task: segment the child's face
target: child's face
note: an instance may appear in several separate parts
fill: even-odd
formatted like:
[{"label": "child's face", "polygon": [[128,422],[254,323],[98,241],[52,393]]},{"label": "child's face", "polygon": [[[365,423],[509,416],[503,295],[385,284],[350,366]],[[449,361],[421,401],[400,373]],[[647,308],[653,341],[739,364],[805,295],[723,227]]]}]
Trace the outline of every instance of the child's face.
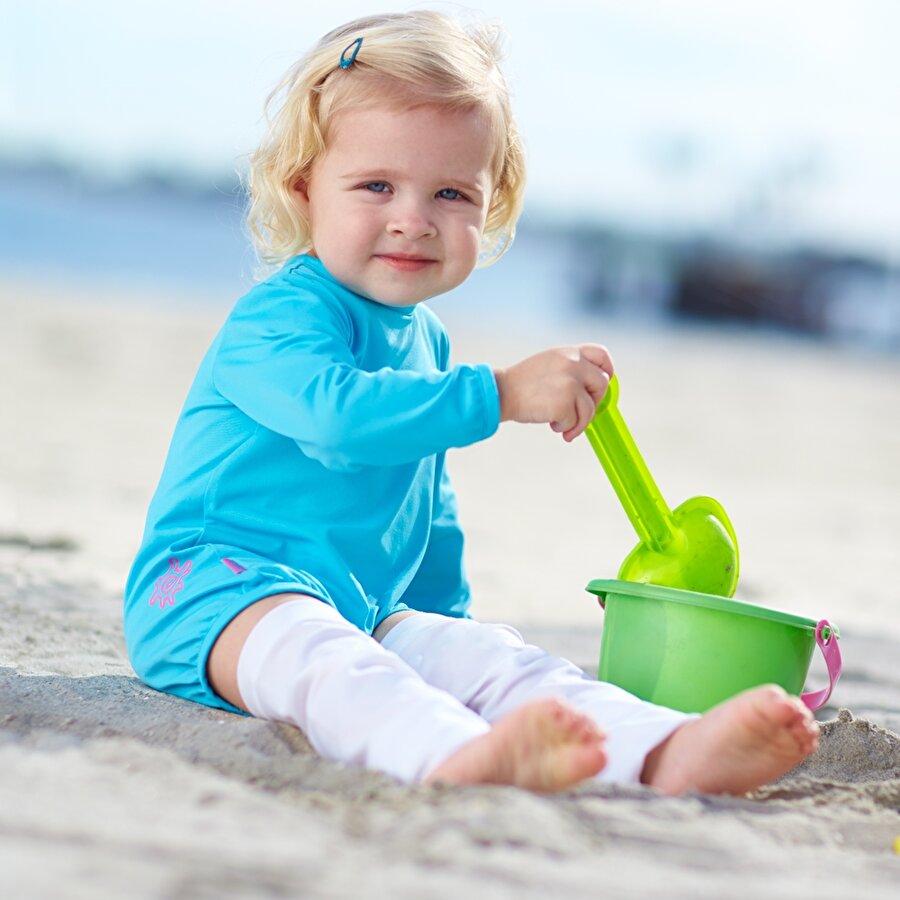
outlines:
[{"label": "child's face", "polygon": [[493,189],[491,169],[493,146],[488,126],[476,111],[449,112],[431,106],[402,111],[385,108],[349,108],[336,116],[326,153],[314,163],[309,181],[297,187],[297,200],[308,208],[314,252],[334,277],[357,293],[391,306],[408,306],[447,291],[463,282],[477,263],[485,221]]}]

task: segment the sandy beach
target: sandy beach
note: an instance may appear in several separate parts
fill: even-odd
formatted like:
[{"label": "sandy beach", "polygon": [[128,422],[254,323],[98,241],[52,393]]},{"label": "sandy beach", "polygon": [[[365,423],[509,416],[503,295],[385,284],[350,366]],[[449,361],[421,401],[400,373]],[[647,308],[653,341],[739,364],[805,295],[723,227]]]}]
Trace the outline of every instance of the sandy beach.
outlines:
[{"label": "sandy beach", "polygon": [[[894,574],[900,565],[900,358],[785,336],[694,327],[646,328],[601,320],[510,324],[437,304],[453,336],[455,359],[504,365],[555,342],[604,341],[614,352],[622,385],[620,407],[662,491],[672,506],[697,493],[717,497],[729,512],[742,546],[739,598],[839,624],[846,672],[830,703],[816,715],[824,725],[820,751],[779,782],[744,798],[665,798],[646,788],[586,785],[548,798],[506,788],[412,788],[319,759],[296,730],[208,709],[156,693],[137,681],[125,655],[121,631],[121,591],[178,412],[200,358],[228,309],[173,295],[82,288],[63,283],[0,280],[0,742],[0,896],[11,898],[476,897],[894,898],[900,879],[900,672],[900,594]],[[468,564],[478,618],[512,623],[531,639],[595,672],[603,615],[584,587],[590,578],[613,577],[635,537],[585,439],[567,445],[548,429],[505,424],[493,440],[449,454],[468,538]],[[825,683],[824,664],[814,661],[809,687]]]}]

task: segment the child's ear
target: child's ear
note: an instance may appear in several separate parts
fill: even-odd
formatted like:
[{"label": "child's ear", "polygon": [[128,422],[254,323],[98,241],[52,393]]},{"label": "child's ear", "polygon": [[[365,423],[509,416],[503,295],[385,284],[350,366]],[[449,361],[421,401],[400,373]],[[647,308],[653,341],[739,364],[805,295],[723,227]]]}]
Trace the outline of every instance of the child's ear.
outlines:
[{"label": "child's ear", "polygon": [[306,179],[300,178],[299,177],[293,182],[292,189],[296,200],[304,206],[308,205],[309,201],[308,188],[308,183]]}]

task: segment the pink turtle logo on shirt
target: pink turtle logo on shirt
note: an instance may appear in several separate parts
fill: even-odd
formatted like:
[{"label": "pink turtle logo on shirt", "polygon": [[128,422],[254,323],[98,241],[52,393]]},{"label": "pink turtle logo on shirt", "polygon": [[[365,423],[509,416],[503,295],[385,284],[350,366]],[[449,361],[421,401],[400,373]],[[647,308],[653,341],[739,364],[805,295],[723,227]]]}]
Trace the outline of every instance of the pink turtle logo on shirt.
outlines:
[{"label": "pink turtle logo on shirt", "polygon": [[149,604],[154,606],[158,602],[160,609],[175,605],[175,595],[184,587],[184,578],[190,573],[193,563],[189,560],[180,566],[178,558],[170,558],[169,563],[169,569],[166,574],[156,580],[154,592],[150,599]]}]

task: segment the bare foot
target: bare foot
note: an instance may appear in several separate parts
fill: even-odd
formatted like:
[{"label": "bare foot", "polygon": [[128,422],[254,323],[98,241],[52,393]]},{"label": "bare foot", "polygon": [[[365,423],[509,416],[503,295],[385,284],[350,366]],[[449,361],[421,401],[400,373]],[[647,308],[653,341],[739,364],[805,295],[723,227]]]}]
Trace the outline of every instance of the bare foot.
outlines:
[{"label": "bare foot", "polygon": [[430,782],[440,781],[461,784],[508,784],[540,792],[550,792],[565,788],[596,774],[607,763],[604,747],[605,736],[593,721],[560,701],[550,698],[528,703],[496,722],[489,733],[466,744],[441,765],[425,781]]},{"label": "bare foot", "polygon": [[686,723],[648,755],[642,775],[642,781],[672,795],[693,791],[708,793],[743,794],[773,780],[788,771],[817,748],[819,734],[818,725],[809,711],[798,698],[789,696],[778,686],[768,685],[747,691],[715,707],[700,718]]}]

